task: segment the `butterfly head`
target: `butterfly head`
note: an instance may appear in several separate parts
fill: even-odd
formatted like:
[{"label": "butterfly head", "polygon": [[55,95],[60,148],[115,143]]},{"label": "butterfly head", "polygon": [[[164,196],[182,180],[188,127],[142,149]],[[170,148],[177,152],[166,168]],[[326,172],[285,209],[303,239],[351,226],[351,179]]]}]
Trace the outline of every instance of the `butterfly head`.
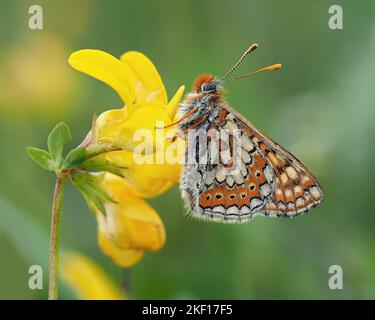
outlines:
[{"label": "butterfly head", "polygon": [[204,74],[199,76],[198,76],[194,82],[194,86],[193,87],[195,91],[195,92],[199,93],[208,94],[213,94],[218,93],[219,89],[221,88],[220,83],[220,82],[217,78],[210,74]]}]

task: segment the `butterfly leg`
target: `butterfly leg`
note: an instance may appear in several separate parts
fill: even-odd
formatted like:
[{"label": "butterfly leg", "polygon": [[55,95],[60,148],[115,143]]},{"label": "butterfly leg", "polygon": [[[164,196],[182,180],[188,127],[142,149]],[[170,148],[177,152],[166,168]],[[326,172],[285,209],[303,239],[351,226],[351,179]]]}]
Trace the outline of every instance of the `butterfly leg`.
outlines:
[{"label": "butterfly leg", "polygon": [[174,142],[178,137],[185,141],[186,141],[186,136],[189,130],[194,129],[195,129],[201,125],[202,123],[206,121],[206,117],[202,116],[203,117],[199,118],[197,122],[193,123],[190,127],[183,131],[179,130],[177,132],[175,135],[169,138],[167,138],[167,141],[172,141]]},{"label": "butterfly leg", "polygon": [[166,138],[166,140],[171,142],[175,142],[176,139],[179,138],[185,141],[186,141],[186,134],[187,130],[185,131],[177,130],[177,131],[173,136],[169,137]]}]

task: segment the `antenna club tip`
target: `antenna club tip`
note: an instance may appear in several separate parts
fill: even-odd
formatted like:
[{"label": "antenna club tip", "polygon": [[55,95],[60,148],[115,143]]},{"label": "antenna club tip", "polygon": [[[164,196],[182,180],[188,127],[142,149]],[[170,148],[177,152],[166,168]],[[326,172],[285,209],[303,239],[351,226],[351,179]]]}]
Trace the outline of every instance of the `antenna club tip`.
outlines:
[{"label": "antenna club tip", "polygon": [[278,63],[279,64],[275,64],[275,70],[278,70],[282,68],[282,64]]},{"label": "antenna club tip", "polygon": [[247,51],[249,53],[257,49],[259,46],[257,43],[253,43],[252,46],[251,44]]}]

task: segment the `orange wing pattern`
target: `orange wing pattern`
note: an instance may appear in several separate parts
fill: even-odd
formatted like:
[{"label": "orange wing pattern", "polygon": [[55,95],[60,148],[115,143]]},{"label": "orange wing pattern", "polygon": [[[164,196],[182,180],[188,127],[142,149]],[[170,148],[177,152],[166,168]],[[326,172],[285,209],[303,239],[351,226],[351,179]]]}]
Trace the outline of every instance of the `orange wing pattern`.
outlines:
[{"label": "orange wing pattern", "polygon": [[[219,116],[219,127],[227,130],[236,129],[240,130],[241,148],[241,160],[236,174],[225,174],[226,161],[220,161],[218,165],[210,170],[201,170],[201,177],[204,182],[199,187],[199,194],[197,198],[191,197],[192,202],[196,201],[195,207],[192,208],[193,214],[205,219],[230,222],[243,222],[248,220],[256,214],[262,214],[276,216],[287,216],[292,217],[307,211],[323,200],[323,193],[317,180],[299,160],[286,150],[259,131],[247,120],[229,106],[222,109]],[[218,145],[220,156],[224,151],[220,146],[220,141]],[[230,150],[232,155],[234,150]]]}]

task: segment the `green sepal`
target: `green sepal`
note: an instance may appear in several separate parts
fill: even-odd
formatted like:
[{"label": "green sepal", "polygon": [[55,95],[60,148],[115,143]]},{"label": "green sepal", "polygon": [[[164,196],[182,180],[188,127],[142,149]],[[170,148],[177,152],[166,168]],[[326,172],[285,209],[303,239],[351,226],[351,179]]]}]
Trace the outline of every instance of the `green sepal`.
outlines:
[{"label": "green sepal", "polygon": [[86,160],[87,156],[87,152],[86,148],[82,147],[77,147],[69,152],[64,161],[62,166],[62,170],[64,170],[78,167],[80,165]]},{"label": "green sepal", "polygon": [[104,204],[105,202],[109,202],[116,203],[108,193],[102,188],[101,184],[104,174],[96,175],[95,176],[88,173],[82,172],[78,172],[71,175],[70,178],[73,184],[82,194],[90,206],[94,206],[102,213],[106,216],[106,212]]},{"label": "green sepal", "polygon": [[28,147],[27,146],[26,151],[31,158],[33,160],[39,165],[46,170],[50,171],[54,171],[54,163],[49,153],[45,150],[33,147]]},{"label": "green sepal", "polygon": [[120,177],[124,177],[124,176],[121,170],[126,168],[117,166],[116,165],[108,161],[102,157],[94,157],[88,159],[79,166],[80,169],[91,172],[109,172]]},{"label": "green sepal", "polygon": [[49,153],[55,165],[55,170],[59,170],[62,164],[63,158],[62,152],[64,145],[72,139],[69,127],[63,122],[59,122],[51,132],[48,137],[48,145]]}]

